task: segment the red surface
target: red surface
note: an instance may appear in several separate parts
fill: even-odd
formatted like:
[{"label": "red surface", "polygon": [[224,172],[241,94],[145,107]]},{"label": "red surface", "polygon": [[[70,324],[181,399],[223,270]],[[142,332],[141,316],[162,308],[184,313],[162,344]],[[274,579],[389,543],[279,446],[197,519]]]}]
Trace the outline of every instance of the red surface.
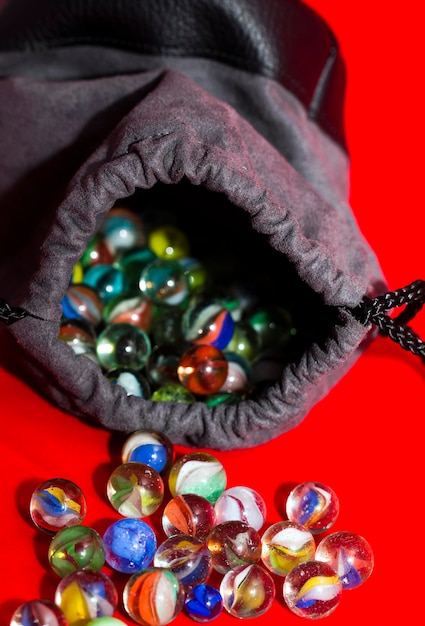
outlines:
[{"label": "red surface", "polygon": [[[261,492],[268,505],[268,522],[279,521],[288,485],[313,479],[330,484],[340,497],[341,513],[334,527],[363,534],[374,550],[376,563],[372,577],[360,588],[345,592],[340,607],[324,622],[330,626],[366,624],[419,624],[421,609],[412,591],[422,579],[422,531],[419,507],[423,484],[423,434],[425,368],[417,358],[404,352],[389,340],[379,338],[346,376],[312,412],[298,428],[265,445],[246,451],[215,453],[226,466],[229,486],[247,484]],[[346,123],[352,162],[351,204],[363,232],[378,255],[392,289],[425,277],[423,250],[424,204],[422,191],[423,171],[422,147],[425,142],[422,91],[423,31],[418,2],[394,9],[382,0],[345,3],[340,0],[312,0],[308,2],[329,21],[340,42],[348,68]],[[105,483],[110,472],[118,463],[122,439],[84,424],[50,406],[23,383],[4,371],[0,371],[0,410],[3,421],[0,450],[2,472],[1,557],[0,625],[8,625],[13,610],[22,602],[42,596],[52,599],[58,580],[45,563],[49,539],[35,530],[28,518],[28,501],[33,488],[41,481],[56,475],[71,478],[83,488],[88,501],[87,523],[101,531],[116,517],[105,499]],[[303,622],[283,606],[280,583],[272,610],[256,620],[256,624],[299,624]],[[425,338],[425,312],[418,316],[413,326]],[[231,624],[235,619],[223,614],[215,623]],[[182,615],[174,623],[194,623]],[[115,577],[121,590],[123,578]],[[126,623],[134,623],[120,613]]]}]

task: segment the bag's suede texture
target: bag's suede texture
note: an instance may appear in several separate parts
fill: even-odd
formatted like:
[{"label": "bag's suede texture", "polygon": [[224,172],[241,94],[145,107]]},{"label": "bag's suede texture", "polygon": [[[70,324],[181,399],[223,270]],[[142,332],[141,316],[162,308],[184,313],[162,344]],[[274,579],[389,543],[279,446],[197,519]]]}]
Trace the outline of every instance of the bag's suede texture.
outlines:
[{"label": "bag's suede texture", "polygon": [[[360,232],[348,203],[348,160],[346,152],[309,117],[303,104],[279,82],[208,59],[144,57],[144,71],[124,71],[133,61],[123,52],[93,49],[101,67],[109,58],[121,71],[84,76],[84,61],[88,46],[45,53],[41,66],[26,53],[24,63],[6,54],[0,60],[4,77],[0,82],[1,157],[0,178],[1,236],[0,293],[11,305],[24,307],[30,315],[9,327],[10,337],[1,339],[5,351],[15,347],[21,372],[47,397],[64,410],[109,429],[127,432],[142,428],[164,431],[174,442],[220,449],[247,447],[262,443],[295,426],[344,374],[361,353],[369,332],[347,312],[366,296],[384,291],[385,285],[377,260]],[[208,408],[201,401],[191,405],[147,401],[127,395],[124,390],[109,383],[96,364],[57,339],[63,297],[73,268],[104,215],[117,200],[131,196],[135,191],[189,184],[231,207],[283,262],[290,263],[302,284],[316,295],[332,323],[326,335],[308,345],[299,359],[286,367],[281,378],[260,397],[245,400],[236,405]],[[193,229],[208,228],[210,205],[199,204]],[[275,291],[286,290],[285,276],[274,268]],[[241,230],[237,236],[251,242],[250,235]],[[48,76],[49,58],[54,76]],[[14,76],[12,64],[20,68]]]}]

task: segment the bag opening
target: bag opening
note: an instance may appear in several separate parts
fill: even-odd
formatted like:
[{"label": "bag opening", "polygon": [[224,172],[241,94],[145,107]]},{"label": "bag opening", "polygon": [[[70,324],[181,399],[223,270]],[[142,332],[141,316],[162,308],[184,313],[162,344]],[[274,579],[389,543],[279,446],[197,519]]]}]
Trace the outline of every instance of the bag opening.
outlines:
[{"label": "bag opening", "polygon": [[[161,342],[174,344],[175,357],[192,343],[181,331],[181,318],[198,301],[202,316],[211,302],[218,302],[229,311],[233,321],[232,337],[219,348],[226,353],[237,354],[245,366],[247,384],[230,397],[234,402],[263,396],[268,387],[278,381],[284,368],[299,363],[302,356],[314,343],[323,350],[339,318],[338,308],[325,305],[321,297],[300,279],[293,265],[286,257],[272,248],[266,236],[253,230],[248,213],[233,205],[223,193],[215,193],[184,180],[174,185],[157,184],[146,190],[137,190],[132,196],[119,199],[114,206],[130,210],[142,220],[144,243],[120,252],[111,251],[108,265],[120,273],[111,278],[110,293],[101,298],[103,319],[95,324],[97,337],[109,324],[108,319],[130,320],[122,314],[145,301],[154,308],[149,321],[142,324],[150,339],[149,351],[166,347]],[[148,237],[163,226],[176,228],[187,237],[188,249],[177,256],[197,260],[205,274],[202,284],[191,291],[176,305],[153,300],[138,288],[142,267],[152,261],[155,255],[142,262],[131,262],[137,252],[149,252]],[[105,260],[92,261],[85,259],[85,268],[75,282],[95,287],[102,282],[102,275],[87,266],[106,265]],[[150,382],[152,392],[156,391],[159,384],[150,373],[148,364],[137,371]],[[166,324],[177,337],[159,337],[159,324]],[[100,365],[106,375],[110,369],[126,369],[119,359],[113,368]],[[213,338],[200,338],[196,343],[213,344]],[[98,236],[102,243],[102,227],[93,233],[92,241]],[[97,219],[100,224],[109,217],[106,212]],[[173,328],[175,318],[179,319],[178,328]],[[206,399],[197,394],[198,402]],[[198,324],[198,319],[192,320],[191,324]],[[110,315],[116,310],[121,315]]]}]

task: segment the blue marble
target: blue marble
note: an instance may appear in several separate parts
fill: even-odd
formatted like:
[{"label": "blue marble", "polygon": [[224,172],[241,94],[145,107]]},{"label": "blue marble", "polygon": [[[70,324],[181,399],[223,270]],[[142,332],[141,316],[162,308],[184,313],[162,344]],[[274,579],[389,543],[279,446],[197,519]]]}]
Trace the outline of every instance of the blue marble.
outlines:
[{"label": "blue marble", "polygon": [[157,543],[155,534],[152,528],[145,521],[135,518],[124,518],[113,523],[108,527],[103,536],[105,552],[106,562],[115,570],[123,573],[132,574],[139,572],[150,565],[157,548]]},{"label": "blue marble", "polygon": [[219,590],[211,585],[203,583],[194,587],[187,593],[185,603],[185,610],[188,616],[195,621],[203,623],[209,622],[217,618],[222,613],[223,607],[223,600]]}]

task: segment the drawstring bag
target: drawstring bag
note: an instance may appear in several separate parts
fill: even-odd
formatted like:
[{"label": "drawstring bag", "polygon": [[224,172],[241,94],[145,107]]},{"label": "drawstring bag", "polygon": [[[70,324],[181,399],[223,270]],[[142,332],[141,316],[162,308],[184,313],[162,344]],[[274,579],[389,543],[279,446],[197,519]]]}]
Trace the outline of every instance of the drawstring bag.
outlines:
[{"label": "drawstring bag", "polygon": [[[112,431],[151,429],[165,433],[176,443],[219,449],[250,447],[265,442],[296,426],[316,403],[338,382],[380,330],[424,358],[424,345],[406,325],[424,302],[424,281],[420,281],[390,294],[375,255],[363,238],[347,202],[348,159],[343,130],[344,67],[335,39],[326,24],[310,9],[296,0],[223,0],[177,3],[166,0],[61,2],[17,0],[0,4],[0,133],[2,149],[0,173],[0,317],[4,323],[1,336],[3,360],[60,409]],[[250,307],[274,307],[289,313],[288,328],[278,326],[271,346],[255,358],[256,386],[230,402],[209,402],[197,396],[189,403],[135,396],[111,382],[96,360],[77,353],[59,337],[64,298],[79,262],[113,208],[122,205],[141,215],[150,229],[171,223],[183,231],[190,243],[190,255],[212,272],[216,293],[229,293],[236,283],[239,316],[249,316]],[[398,320],[387,314],[398,305],[407,305]]]}]

